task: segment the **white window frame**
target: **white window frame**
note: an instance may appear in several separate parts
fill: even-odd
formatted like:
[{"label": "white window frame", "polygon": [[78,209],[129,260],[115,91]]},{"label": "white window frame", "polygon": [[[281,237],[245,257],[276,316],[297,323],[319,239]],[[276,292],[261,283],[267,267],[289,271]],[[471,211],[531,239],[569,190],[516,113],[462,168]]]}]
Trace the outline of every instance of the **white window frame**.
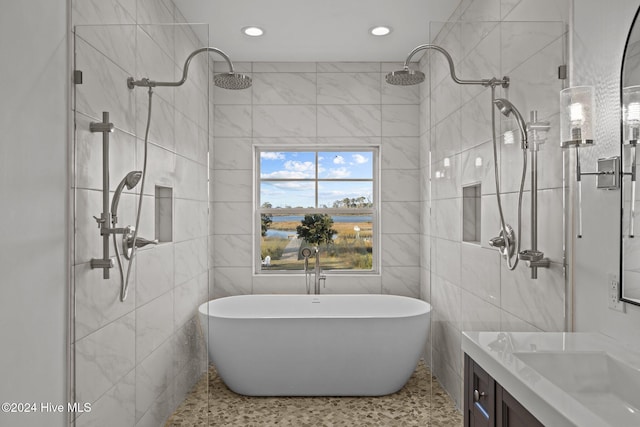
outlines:
[{"label": "white window frame", "polygon": [[[269,145],[253,144],[254,156],[254,192],[253,203],[254,219],[253,224],[254,246],[254,275],[271,275],[275,274],[290,275],[301,275],[305,273],[301,270],[274,270],[262,268],[261,247],[261,214],[300,215],[319,213],[333,215],[370,215],[372,219],[372,230],[374,244],[372,250],[372,270],[328,270],[323,272],[330,275],[364,275],[368,276],[380,274],[381,244],[381,226],[380,213],[381,209],[380,184],[380,144],[355,144],[346,146],[320,145]],[[358,152],[367,151],[372,153],[372,179],[326,179],[318,178],[318,168],[316,167],[315,178],[297,179],[282,179],[282,181],[312,181],[316,182],[347,181],[355,182],[360,181],[372,181],[373,191],[373,208],[266,208],[261,208],[260,190],[261,186],[260,152],[315,152],[317,165],[317,152]],[[318,204],[318,185],[316,185],[316,207]],[[266,181],[277,181],[272,178]]]}]

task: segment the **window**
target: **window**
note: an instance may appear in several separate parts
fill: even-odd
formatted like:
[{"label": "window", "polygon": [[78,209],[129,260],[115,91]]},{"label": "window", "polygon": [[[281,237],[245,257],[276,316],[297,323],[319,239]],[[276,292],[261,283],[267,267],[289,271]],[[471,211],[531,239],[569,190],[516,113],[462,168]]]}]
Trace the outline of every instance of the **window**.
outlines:
[{"label": "window", "polygon": [[377,147],[361,147],[349,149],[295,150],[256,147],[256,162],[258,169],[256,176],[256,231],[256,246],[258,250],[256,272],[304,271],[304,258],[300,252],[304,247],[319,248],[322,269],[358,272],[378,272],[376,240],[378,209],[377,184]]}]

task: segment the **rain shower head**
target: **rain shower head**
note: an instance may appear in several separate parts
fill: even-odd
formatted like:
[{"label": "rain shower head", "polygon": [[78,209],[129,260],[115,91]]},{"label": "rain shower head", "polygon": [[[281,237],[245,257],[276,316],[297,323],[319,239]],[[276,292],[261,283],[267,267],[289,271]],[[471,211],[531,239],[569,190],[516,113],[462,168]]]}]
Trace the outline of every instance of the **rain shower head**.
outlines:
[{"label": "rain shower head", "polygon": [[235,90],[239,90],[249,88],[252,84],[252,79],[246,75],[233,72],[224,73],[216,74],[213,78],[215,86],[225,89]]},{"label": "rain shower head", "polygon": [[198,54],[204,52],[213,52],[218,54],[224,58],[229,67],[229,72],[220,74],[214,75],[214,84],[219,87],[226,89],[244,89],[249,87],[253,84],[251,78],[243,74],[235,73],[233,64],[228,56],[220,49],[213,47],[205,47],[194,50],[187,58],[183,67],[183,74],[181,80],[176,82],[160,82],[151,80],[147,78],[136,80],[132,77],[127,78],[127,85],[130,90],[137,86],[147,87],[166,86],[170,86],[175,87],[180,86],[186,82],[188,73],[189,65],[192,59]]},{"label": "rain shower head", "polygon": [[428,49],[437,51],[443,54],[448,61],[451,77],[457,84],[470,84],[495,87],[499,85],[505,88],[509,86],[509,79],[507,76],[500,79],[495,78],[482,80],[467,80],[459,79],[456,75],[453,61],[451,55],[443,48],[439,46],[430,44],[424,44],[418,46],[411,51],[406,59],[402,70],[391,72],[385,76],[387,83],[394,85],[399,85],[404,86],[422,83],[425,79],[425,74],[417,70],[412,70],[408,67],[412,57],[419,51]]},{"label": "rain shower head", "polygon": [[123,191],[125,187],[129,190],[133,189],[137,185],[140,180],[142,176],[142,171],[132,171],[127,174],[117,186],[112,200],[111,209],[111,213],[114,218],[117,216],[117,210],[120,198]]},{"label": "rain shower head", "polygon": [[426,77],[424,73],[418,70],[412,70],[407,67],[405,69],[391,72],[386,75],[385,79],[388,84],[404,86],[419,84],[423,82]]}]

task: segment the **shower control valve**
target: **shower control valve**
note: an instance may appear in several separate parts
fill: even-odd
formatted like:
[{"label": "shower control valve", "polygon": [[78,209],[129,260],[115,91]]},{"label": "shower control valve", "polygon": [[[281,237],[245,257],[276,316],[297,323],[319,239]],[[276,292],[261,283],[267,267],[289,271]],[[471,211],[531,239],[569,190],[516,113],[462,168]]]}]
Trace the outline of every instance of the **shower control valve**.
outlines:
[{"label": "shower control valve", "polygon": [[158,240],[151,240],[140,237],[136,235],[135,231],[135,227],[131,226],[127,226],[124,231],[122,242],[122,248],[124,257],[129,260],[133,257],[134,237],[135,235],[135,248],[143,247],[151,244],[156,245],[158,244]]},{"label": "shower control valve", "polygon": [[513,257],[515,251],[516,241],[515,233],[513,229],[510,225],[506,225],[506,234],[504,230],[501,230],[499,236],[493,238],[489,240],[489,245],[498,249],[504,258],[509,258]]}]

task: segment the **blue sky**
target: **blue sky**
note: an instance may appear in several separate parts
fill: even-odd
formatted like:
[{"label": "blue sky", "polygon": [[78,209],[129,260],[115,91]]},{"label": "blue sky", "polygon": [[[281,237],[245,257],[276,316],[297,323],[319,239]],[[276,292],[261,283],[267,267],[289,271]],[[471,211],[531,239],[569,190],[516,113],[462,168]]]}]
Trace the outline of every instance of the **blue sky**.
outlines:
[{"label": "blue sky", "polygon": [[[373,153],[368,151],[336,152],[329,151],[318,153],[318,178],[323,179],[334,179],[338,181],[319,183],[319,206],[325,205],[331,206],[335,200],[340,200],[346,197],[355,198],[362,196],[372,199],[372,182],[352,182],[340,180],[359,179],[372,179],[373,173]],[[260,175],[263,180],[274,179],[294,180],[299,179],[314,179],[316,171],[315,152],[271,152],[261,152],[260,167]],[[315,201],[315,182],[288,181],[268,182],[263,181],[261,185],[261,198],[260,203],[269,202],[275,207],[291,206],[314,207]]]}]

